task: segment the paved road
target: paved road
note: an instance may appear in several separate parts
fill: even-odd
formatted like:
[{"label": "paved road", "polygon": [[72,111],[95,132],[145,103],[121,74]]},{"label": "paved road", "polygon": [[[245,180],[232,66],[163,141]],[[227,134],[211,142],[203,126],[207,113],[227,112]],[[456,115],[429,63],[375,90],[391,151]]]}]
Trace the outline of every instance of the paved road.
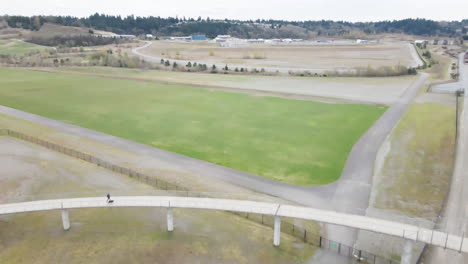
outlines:
[{"label": "paved road", "polygon": [[[460,116],[460,121],[459,134],[454,172],[448,199],[442,215],[443,219],[441,225],[441,229],[451,234],[459,234],[468,233],[468,66],[463,63],[463,54],[459,54],[459,70],[460,74],[459,81],[453,84],[457,87],[465,88],[465,97],[462,112]],[[447,251],[437,248],[431,248],[424,257],[426,259],[424,263],[448,263],[459,264],[468,263],[468,255]]]},{"label": "paved road", "polygon": [[[215,178],[250,189],[275,196],[304,205],[316,208],[328,209],[355,214],[365,214],[369,200],[375,158],[380,146],[396,124],[427,78],[427,74],[421,74],[415,82],[407,89],[398,102],[389,108],[381,117],[361,138],[354,146],[349,156],[341,178],[336,182],[325,186],[309,187],[300,187],[274,181],[261,177],[181,155],[91,130],[2,106],[0,108],[1,113],[56,129],[64,132],[73,134],[138,154],[148,156],[181,166],[194,175],[202,175]],[[327,234],[329,238],[352,246],[356,239],[356,232],[333,226],[327,226]]]}]

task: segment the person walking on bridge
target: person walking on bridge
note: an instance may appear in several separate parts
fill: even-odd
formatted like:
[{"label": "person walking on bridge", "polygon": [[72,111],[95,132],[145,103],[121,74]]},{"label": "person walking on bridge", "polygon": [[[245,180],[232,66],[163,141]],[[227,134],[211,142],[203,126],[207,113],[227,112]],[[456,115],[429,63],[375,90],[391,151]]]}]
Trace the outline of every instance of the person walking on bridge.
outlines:
[{"label": "person walking on bridge", "polygon": [[114,201],[110,199],[110,195],[108,192],[107,197],[107,203],[111,203]]}]

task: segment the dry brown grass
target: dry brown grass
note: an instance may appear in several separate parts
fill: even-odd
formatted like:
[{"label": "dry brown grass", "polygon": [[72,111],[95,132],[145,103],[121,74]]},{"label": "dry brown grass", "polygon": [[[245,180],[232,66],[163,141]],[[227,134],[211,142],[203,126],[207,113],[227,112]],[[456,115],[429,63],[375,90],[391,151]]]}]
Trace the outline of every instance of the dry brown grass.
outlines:
[{"label": "dry brown grass", "polygon": [[[177,52],[186,60],[201,61],[207,61],[214,63],[238,64],[240,63],[260,67],[271,67],[276,66],[280,67],[330,69],[338,67],[344,68],[378,66],[410,65],[412,61],[408,46],[402,43],[396,44],[350,45],[310,45],[306,46],[298,45],[283,46],[263,44],[257,44],[246,47],[232,48],[224,48],[212,43],[185,43],[162,41],[155,41],[151,46],[143,50],[143,53],[159,57],[162,53],[166,57],[174,56]],[[261,58],[261,60],[251,60],[251,58]]]},{"label": "dry brown grass", "polygon": [[455,111],[453,106],[431,104],[427,103],[421,104],[415,103],[409,109],[392,134],[391,139],[391,147],[379,176],[380,177],[378,186],[379,190],[374,206],[376,208],[393,210],[401,212],[410,216],[432,218],[437,216],[445,196],[453,167],[455,130],[454,125]]}]

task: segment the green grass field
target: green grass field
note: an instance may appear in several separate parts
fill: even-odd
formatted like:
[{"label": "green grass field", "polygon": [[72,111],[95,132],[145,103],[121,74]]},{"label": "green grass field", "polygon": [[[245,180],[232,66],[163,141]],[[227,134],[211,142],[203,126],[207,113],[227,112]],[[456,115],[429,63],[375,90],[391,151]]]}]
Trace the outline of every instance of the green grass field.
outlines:
[{"label": "green grass field", "polygon": [[262,97],[159,83],[135,81],[8,69],[0,69],[0,104],[117,136],[272,179],[298,185],[316,185],[329,183],[338,179],[352,146],[387,108],[367,105],[332,104],[267,97]]},{"label": "green grass field", "polygon": [[47,48],[47,47],[37,45],[25,42],[13,40],[0,40],[0,55],[20,55],[28,53],[34,51],[43,50]]}]

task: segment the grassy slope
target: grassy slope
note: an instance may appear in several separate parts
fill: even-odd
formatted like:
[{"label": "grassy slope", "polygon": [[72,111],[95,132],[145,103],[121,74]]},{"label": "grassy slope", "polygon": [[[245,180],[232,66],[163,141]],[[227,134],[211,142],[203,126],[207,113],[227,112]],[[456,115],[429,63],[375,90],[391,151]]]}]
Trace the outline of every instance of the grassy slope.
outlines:
[{"label": "grassy slope", "polygon": [[353,145],[375,120],[384,112],[386,108],[366,105],[341,105],[289,100],[191,88],[181,86],[59,74],[43,73],[18,70],[0,69],[0,104],[75,124],[182,154],[288,183],[303,185],[324,184],[338,179],[347,157]]},{"label": "grassy slope", "polygon": [[432,104],[419,104],[415,103],[409,109],[393,133],[391,138],[392,146],[384,165],[382,172],[385,178],[381,193],[377,199],[375,207],[401,211],[411,216],[428,217],[435,217],[442,204],[453,165],[454,138],[455,134],[454,125],[454,107]]},{"label": "grassy slope", "polygon": [[46,49],[46,47],[41,46],[25,42],[13,40],[14,41],[4,41],[0,40],[0,55],[20,55],[35,51]]}]

